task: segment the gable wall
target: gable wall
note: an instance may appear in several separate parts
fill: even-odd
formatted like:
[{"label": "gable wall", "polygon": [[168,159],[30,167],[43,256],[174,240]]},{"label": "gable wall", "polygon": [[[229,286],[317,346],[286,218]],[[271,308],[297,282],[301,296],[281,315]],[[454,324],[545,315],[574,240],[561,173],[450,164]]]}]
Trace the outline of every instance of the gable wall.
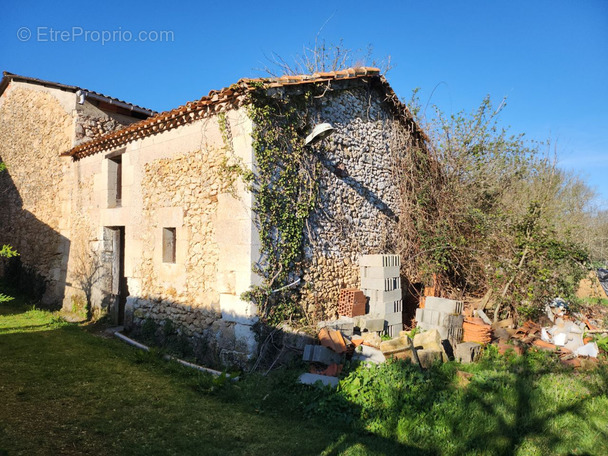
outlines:
[{"label": "gable wall", "polygon": [[[79,142],[122,127],[136,119],[106,113],[87,101],[81,105],[77,103],[77,95],[72,92],[25,82],[11,81],[0,99],[0,159],[7,165],[8,171],[0,175],[1,208],[0,219],[0,243],[7,243],[16,248],[20,255],[18,259],[2,263],[7,269],[0,272],[9,276],[48,305],[59,306],[63,301],[71,239],[72,222],[70,216],[75,187],[72,181],[71,160],[59,156]],[[20,261],[21,267],[15,268],[15,264]]]},{"label": "gable wall", "polygon": [[82,105],[77,103],[75,108],[77,112],[74,134],[74,145],[80,144],[109,132],[117,130],[140,120],[135,118],[115,113],[109,113],[100,109],[86,100]]},{"label": "gable wall", "polygon": [[58,155],[72,146],[74,117],[75,96],[71,93],[13,81],[6,89],[0,99],[0,159],[7,165],[7,171],[0,175],[0,244],[8,243],[19,251],[22,268],[4,271],[25,288],[42,298],[45,304],[51,305],[60,303],[63,295],[67,254],[69,250],[68,221],[62,215],[68,204],[67,182],[66,175],[70,164]]},{"label": "gable wall", "polygon": [[335,129],[333,134],[314,147],[323,165],[320,186],[320,202],[310,220],[310,230],[306,231],[306,254],[310,265],[304,275],[304,308],[311,319],[322,319],[336,317],[339,292],[340,288],[359,288],[360,282],[358,261],[361,254],[392,253],[393,233],[399,211],[399,195],[394,173],[395,153],[391,147],[393,135],[401,126],[394,118],[380,92],[366,85],[358,84],[344,90],[328,91],[316,104],[311,116],[316,123],[329,122]]}]

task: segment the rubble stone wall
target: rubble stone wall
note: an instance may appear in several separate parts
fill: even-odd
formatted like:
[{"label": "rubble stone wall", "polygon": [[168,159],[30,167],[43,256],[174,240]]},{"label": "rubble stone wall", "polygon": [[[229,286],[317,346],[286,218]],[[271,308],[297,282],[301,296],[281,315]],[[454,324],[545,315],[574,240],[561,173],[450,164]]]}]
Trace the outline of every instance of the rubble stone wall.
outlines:
[{"label": "rubble stone wall", "polygon": [[75,126],[75,145],[91,140],[106,133],[124,128],[125,126],[140,120],[140,119],[114,113],[108,113],[103,111],[87,101],[81,105],[77,103],[76,108],[77,115]]},{"label": "rubble stone wall", "polygon": [[[195,348],[200,359],[209,363],[241,364],[251,356],[254,339],[250,323],[222,319],[222,299],[238,300],[239,293],[249,287],[248,279],[235,269],[235,258],[246,265],[243,270],[251,274],[250,242],[251,232],[250,195],[230,167],[239,158],[245,160],[251,153],[250,123],[242,111],[228,111],[221,123],[216,116],[129,143],[124,149],[96,154],[74,161],[75,195],[71,215],[74,224],[68,290],[64,306],[70,307],[86,298],[81,282],[88,274],[93,281],[92,299],[94,307],[113,314],[113,259],[116,254],[107,235],[108,230],[124,227],[125,237],[124,273],[129,291],[125,312],[125,326],[137,333],[151,320],[161,335],[168,322]],[[122,178],[122,200],[118,207],[109,207],[108,201],[111,154],[121,154]],[[175,263],[163,261],[163,228],[174,228],[176,235]],[[75,267],[87,256],[98,259],[99,270],[82,272]],[[222,128],[230,129],[229,135]]]},{"label": "rubble stone wall", "polygon": [[303,306],[309,315],[318,318],[336,317],[339,291],[343,287],[360,287],[358,257],[365,254],[391,253],[392,238],[399,210],[399,194],[394,178],[394,154],[390,149],[391,139],[399,125],[380,94],[366,85],[360,85],[343,90],[328,91],[318,102],[312,114],[313,123],[329,122],[335,129],[334,133],[314,147],[323,165],[320,186],[320,199],[318,207],[311,216],[307,236],[306,255],[310,265],[304,277],[306,283]]},{"label": "rubble stone wall", "polygon": [[7,166],[7,170],[0,174],[0,244],[9,244],[18,250],[21,267],[12,272],[17,274],[21,285],[37,292],[45,304],[52,305],[61,302],[65,277],[67,253],[69,249],[68,223],[62,216],[62,210],[69,204],[66,186],[69,164],[59,156],[60,152],[68,150],[72,144],[73,119],[70,108],[75,102],[74,94],[43,88],[33,88],[24,83],[12,82],[5,91],[0,101],[0,136],[2,143],[0,158]]}]

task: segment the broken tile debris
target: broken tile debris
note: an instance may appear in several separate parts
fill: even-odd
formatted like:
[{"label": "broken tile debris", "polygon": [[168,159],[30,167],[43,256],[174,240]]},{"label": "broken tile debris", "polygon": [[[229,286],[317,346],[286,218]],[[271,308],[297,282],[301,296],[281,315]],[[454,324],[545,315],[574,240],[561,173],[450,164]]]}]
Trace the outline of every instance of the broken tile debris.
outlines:
[{"label": "broken tile debris", "polygon": [[463,329],[463,342],[476,342],[482,344],[486,344],[492,341],[492,330],[491,325],[486,324],[481,318],[475,317],[464,318]]},{"label": "broken tile debris", "polygon": [[330,328],[322,328],[319,332],[318,338],[322,346],[326,347],[330,349],[339,354],[345,353],[347,350],[345,340],[341,332]]},{"label": "broken tile debris", "polygon": [[311,363],[310,369],[310,373],[320,375],[330,376],[337,377],[341,373],[343,366],[342,364],[333,363],[328,366],[318,367],[320,366]]},{"label": "broken tile debris", "polygon": [[[388,306],[381,313],[365,313],[365,299],[364,290],[354,289],[342,289],[340,296],[340,319],[318,323],[318,345],[309,344],[304,347],[303,360],[310,363],[309,372],[300,376],[300,382],[312,384],[320,380],[322,384],[335,386],[342,371],[344,359],[379,364],[391,358],[406,360],[426,370],[435,364],[453,359],[464,364],[475,362],[480,357],[484,345],[495,343],[500,354],[524,354],[527,347],[548,351],[559,357],[564,364],[577,368],[587,368],[595,365],[600,348],[588,334],[608,332],[597,327],[597,322],[579,314],[575,321],[566,302],[556,300],[547,306],[544,322],[551,321],[554,325],[543,327],[530,319],[518,327],[512,317],[494,323],[483,309],[493,309],[486,303],[489,293],[479,302],[469,303],[466,308],[463,302],[434,296],[427,296],[424,308],[417,308],[415,323],[419,330],[411,339],[408,332],[402,330],[401,318],[396,318],[395,307]],[[373,295],[377,301],[380,296],[373,293],[389,293],[400,289],[400,281],[396,280],[398,272],[398,259],[393,259],[391,255],[370,255],[361,261],[361,273],[369,295]],[[390,336],[390,340],[382,340],[381,334]]]}]

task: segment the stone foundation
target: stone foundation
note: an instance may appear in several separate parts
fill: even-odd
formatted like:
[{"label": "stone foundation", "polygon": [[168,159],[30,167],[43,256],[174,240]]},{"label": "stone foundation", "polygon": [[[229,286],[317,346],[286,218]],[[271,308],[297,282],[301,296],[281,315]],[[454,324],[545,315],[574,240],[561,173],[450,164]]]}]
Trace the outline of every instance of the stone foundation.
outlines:
[{"label": "stone foundation", "polygon": [[[168,334],[166,330],[169,320],[172,329],[171,333],[180,338],[187,344],[186,348],[200,362],[208,366],[219,367],[231,367],[244,368],[248,366],[257,348],[256,336],[253,326],[222,320],[220,314],[212,310],[184,306],[167,301],[153,301],[137,298],[127,298],[127,303],[125,311],[125,330],[141,336],[146,324],[155,328],[155,341],[166,346]],[[150,321],[154,322],[151,326]]]}]

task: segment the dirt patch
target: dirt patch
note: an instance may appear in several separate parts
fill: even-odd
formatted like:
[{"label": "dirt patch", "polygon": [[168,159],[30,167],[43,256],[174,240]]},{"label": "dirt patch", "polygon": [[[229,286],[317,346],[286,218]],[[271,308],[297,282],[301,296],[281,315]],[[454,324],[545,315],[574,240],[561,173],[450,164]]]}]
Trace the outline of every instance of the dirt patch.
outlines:
[{"label": "dirt patch", "polygon": [[591,271],[587,278],[581,280],[576,295],[579,298],[605,298],[607,297],[599,281],[595,272]]}]

